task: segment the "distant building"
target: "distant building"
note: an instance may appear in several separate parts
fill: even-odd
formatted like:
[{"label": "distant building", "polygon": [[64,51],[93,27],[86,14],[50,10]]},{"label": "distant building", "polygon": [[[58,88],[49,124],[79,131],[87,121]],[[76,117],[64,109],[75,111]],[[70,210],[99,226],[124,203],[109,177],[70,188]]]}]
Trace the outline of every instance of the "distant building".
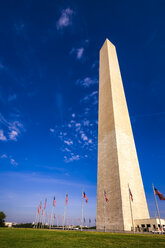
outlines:
[{"label": "distant building", "polygon": [[[157,218],[151,218],[149,219],[135,219],[134,221],[135,227],[135,231],[140,232],[147,232],[162,231],[160,225],[159,219]],[[161,225],[164,231],[165,231],[165,219],[161,219],[160,222],[161,220]]]},{"label": "distant building", "polygon": [[11,222],[5,222],[5,226],[10,227],[12,227],[13,223]]}]

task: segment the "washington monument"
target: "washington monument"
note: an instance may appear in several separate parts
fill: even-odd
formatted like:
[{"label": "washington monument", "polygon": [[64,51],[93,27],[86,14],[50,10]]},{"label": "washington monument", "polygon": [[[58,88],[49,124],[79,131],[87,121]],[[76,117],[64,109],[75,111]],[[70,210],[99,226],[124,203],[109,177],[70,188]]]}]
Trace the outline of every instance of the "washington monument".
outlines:
[{"label": "washington monument", "polygon": [[[97,190],[97,229],[103,230],[103,229],[115,231],[130,231],[133,227],[133,219],[149,219],[149,214],[144,189],[135,146],[129,115],[122,82],[115,46],[107,39],[100,51],[99,80],[99,117],[98,140],[98,167]],[[106,195],[109,201],[105,201],[104,191],[106,191]],[[129,190],[130,189],[132,199],[130,203],[130,195]]]}]

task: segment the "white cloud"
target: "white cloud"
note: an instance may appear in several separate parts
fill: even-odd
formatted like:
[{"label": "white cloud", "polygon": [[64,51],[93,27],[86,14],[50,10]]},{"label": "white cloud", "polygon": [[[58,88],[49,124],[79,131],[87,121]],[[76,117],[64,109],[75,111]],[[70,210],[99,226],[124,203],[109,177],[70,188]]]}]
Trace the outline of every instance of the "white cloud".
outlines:
[{"label": "white cloud", "polygon": [[77,59],[81,59],[82,57],[84,52],[84,48],[80,48],[78,49],[77,50]]},{"label": "white cloud", "polygon": [[76,82],[77,85],[80,85],[84,87],[84,88],[88,88],[93,85],[98,83],[98,80],[94,78],[87,77],[83,79],[78,79]]},{"label": "white cloud", "polygon": [[[17,141],[18,136],[22,134],[20,133],[27,131],[24,128],[23,124],[19,121],[7,121],[0,113],[0,124],[4,126],[4,127],[8,129],[8,134],[9,138],[8,140],[12,140]],[[1,132],[0,137],[1,140],[7,140],[7,139],[5,135],[4,137],[2,130]]]},{"label": "white cloud", "polygon": [[90,123],[89,120],[85,120],[84,122],[84,126],[89,126]]},{"label": "white cloud", "polygon": [[65,151],[70,152],[71,152],[66,146]]},{"label": "white cloud", "polygon": [[[61,145],[61,149],[64,154],[64,161],[67,163],[77,160],[81,159],[85,159],[86,157],[85,155],[92,158],[92,154],[91,151],[93,151],[97,149],[97,126],[96,120],[94,116],[90,116],[90,117],[85,114],[89,113],[92,110],[88,108],[83,108],[83,112],[75,114],[72,109],[71,115],[71,119],[66,122],[65,124],[60,126],[59,135],[59,137],[62,143]],[[92,98],[92,102],[95,97],[97,98],[97,95],[98,91],[94,91],[89,94],[89,98]],[[76,155],[77,151],[79,151],[79,155]],[[66,136],[64,136],[64,133],[66,133]]]},{"label": "white cloud", "polygon": [[59,19],[56,24],[57,30],[59,30],[69,26],[72,25],[72,17],[74,13],[74,11],[72,9],[68,8],[64,9],[63,9],[61,13],[61,15]]},{"label": "white cloud", "polygon": [[16,166],[19,164],[12,158],[10,160],[11,165]]},{"label": "white cloud", "polygon": [[73,141],[71,140],[64,140],[64,143],[70,146],[71,145],[73,144]]},{"label": "white cloud", "polygon": [[93,92],[87,95],[82,99],[81,98],[80,103],[82,103],[89,104],[90,101],[90,106],[91,105],[95,106],[98,105],[98,91],[93,91]]},{"label": "white cloud", "polygon": [[84,109],[84,115],[88,115],[90,111],[90,107],[89,109],[88,107]]},{"label": "white cloud", "polygon": [[75,54],[76,58],[76,59],[80,60],[83,56],[84,52],[85,49],[82,47],[77,49],[76,48],[72,48],[72,51],[71,49],[70,54]]},{"label": "white cloud", "polygon": [[0,140],[2,141],[6,141],[7,139],[5,135],[4,134],[3,130],[1,128],[0,133]]},{"label": "white cloud", "polygon": [[5,154],[1,155],[1,158],[7,158],[7,156],[8,155]]},{"label": "white cloud", "polygon": [[18,132],[14,130],[13,130],[9,133],[9,137],[11,141],[12,140],[17,141]]},{"label": "white cloud", "polygon": [[81,137],[84,141],[88,140],[88,137],[83,133],[82,132]]},{"label": "white cloud", "polygon": [[93,69],[97,66],[98,66],[99,63],[97,59],[96,62],[95,60],[91,67]]},{"label": "white cloud", "polygon": [[88,102],[92,97],[95,101],[97,98],[98,91],[93,91],[92,93],[87,95],[81,100],[79,101],[82,102]]},{"label": "white cloud", "polygon": [[64,161],[67,163],[74,161],[78,161],[80,158],[80,156],[78,155],[73,155],[69,158],[66,156],[64,156]]},{"label": "white cloud", "polygon": [[54,133],[56,131],[52,128],[50,128],[50,132]]}]

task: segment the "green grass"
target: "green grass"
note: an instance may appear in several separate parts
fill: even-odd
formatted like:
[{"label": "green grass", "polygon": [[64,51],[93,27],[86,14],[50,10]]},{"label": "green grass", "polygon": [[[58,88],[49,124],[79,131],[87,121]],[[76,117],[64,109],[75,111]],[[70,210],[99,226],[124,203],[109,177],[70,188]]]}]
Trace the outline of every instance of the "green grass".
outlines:
[{"label": "green grass", "polygon": [[165,248],[165,235],[152,235],[130,234],[123,234],[101,233],[97,232],[63,231],[48,230],[26,229],[22,229],[0,228],[0,248],[69,248],[82,248],[80,247],[87,248],[103,248],[107,247],[114,248],[157,248],[157,247],[161,248]]}]

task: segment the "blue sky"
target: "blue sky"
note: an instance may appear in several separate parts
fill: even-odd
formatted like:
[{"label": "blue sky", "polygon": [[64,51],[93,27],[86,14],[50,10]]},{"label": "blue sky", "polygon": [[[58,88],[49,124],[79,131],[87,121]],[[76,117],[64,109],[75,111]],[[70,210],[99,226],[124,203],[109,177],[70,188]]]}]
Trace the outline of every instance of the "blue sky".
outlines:
[{"label": "blue sky", "polygon": [[[56,195],[56,215],[62,216],[66,191],[68,191],[69,197],[67,216],[78,218],[81,214],[81,193],[83,186],[89,200],[84,209],[84,216],[94,218],[96,213],[97,153],[98,103],[98,84],[99,50],[107,37],[116,47],[129,111],[142,175],[148,204],[151,216],[155,216],[156,211],[152,189],[152,181],[161,192],[165,194],[164,174],[165,148],[165,106],[164,95],[165,89],[164,64],[165,52],[164,13],[165,5],[164,1],[60,1],[30,1],[8,1],[1,1],[0,18],[0,132],[0,209],[6,213],[8,221],[33,221],[40,199],[44,204],[44,198],[48,198],[47,212],[50,212],[54,194]],[[165,217],[164,202],[159,202],[161,218]]]}]

